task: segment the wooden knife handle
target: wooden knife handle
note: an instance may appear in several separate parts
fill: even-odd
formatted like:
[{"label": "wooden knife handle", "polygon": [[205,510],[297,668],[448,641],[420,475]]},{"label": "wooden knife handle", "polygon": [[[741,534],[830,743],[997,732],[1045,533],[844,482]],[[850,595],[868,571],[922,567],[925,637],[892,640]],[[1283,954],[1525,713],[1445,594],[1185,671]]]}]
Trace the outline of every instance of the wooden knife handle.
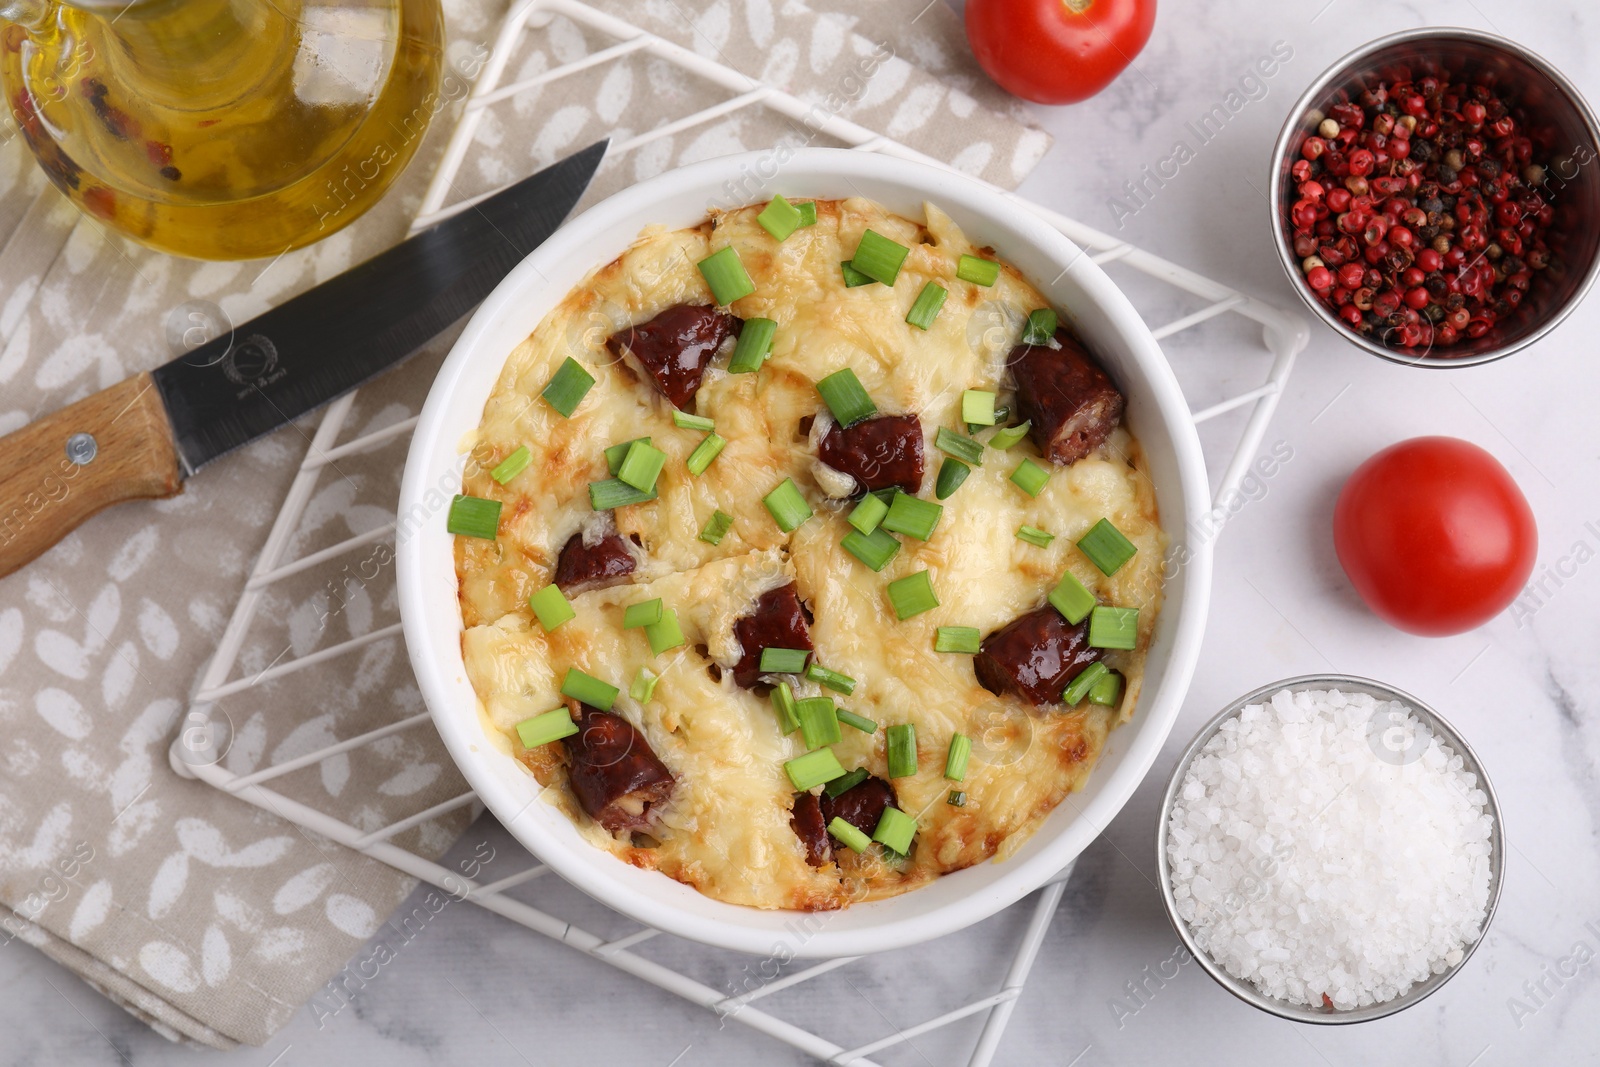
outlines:
[{"label": "wooden knife handle", "polygon": [[135,499],[171,497],[182,491],[181,469],[163,403],[152,376],[147,372],[38,420],[0,440],[0,579],[26,565],[95,513],[111,505]]}]

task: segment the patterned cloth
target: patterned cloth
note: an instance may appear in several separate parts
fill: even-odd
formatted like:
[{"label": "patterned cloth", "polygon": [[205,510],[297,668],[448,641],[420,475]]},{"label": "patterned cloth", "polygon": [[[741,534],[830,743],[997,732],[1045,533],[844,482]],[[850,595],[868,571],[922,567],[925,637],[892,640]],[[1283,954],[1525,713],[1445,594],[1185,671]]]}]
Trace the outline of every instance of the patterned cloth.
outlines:
[{"label": "patterned cloth", "polygon": [[[121,507],[97,517],[0,589],[0,943],[32,943],[165,1035],[222,1048],[263,1043],[371,937],[415,884],[391,869],[171,771],[166,754],[191,690],[239,597],[316,422],[306,419],[220,461],[174,500]],[[0,433],[172,358],[196,308],[217,307],[236,324],[367,257],[402,236],[452,125],[450,112],[436,122],[411,169],[371,214],[323,242],[269,263],[199,263],[153,253],[102,229],[51,190],[16,136],[0,147]],[[936,0],[851,0],[829,14],[806,0],[600,0],[598,7],[802,96],[822,113],[841,115],[1003,185],[1016,185],[1049,146],[1046,136],[1001,113],[1012,105],[971,66],[956,16]],[[486,113],[452,198],[497,187],[610,133],[615,144],[727,97],[663,61],[632,56],[506,100]],[[224,763],[244,774],[423,710],[397,637],[222,701],[220,712],[235,729]],[[237,679],[396,622],[391,549],[382,542],[268,589],[232,676]],[[275,790],[364,829],[377,829],[466,789],[431,728],[424,725],[275,780]],[[405,441],[339,461],[324,473],[286,558],[294,559],[391,521]],[[833,142],[757,108],[716,118],[608,159],[587,202],[684,162],[778,143]],[[417,413],[449,338],[361,393],[347,425],[353,437]],[[505,81],[531,76],[613,42],[559,16],[530,29],[509,59]],[[452,66],[473,73],[490,53],[504,8],[497,3],[446,2]],[[471,816],[463,810],[393,839],[429,858],[444,852]]]}]

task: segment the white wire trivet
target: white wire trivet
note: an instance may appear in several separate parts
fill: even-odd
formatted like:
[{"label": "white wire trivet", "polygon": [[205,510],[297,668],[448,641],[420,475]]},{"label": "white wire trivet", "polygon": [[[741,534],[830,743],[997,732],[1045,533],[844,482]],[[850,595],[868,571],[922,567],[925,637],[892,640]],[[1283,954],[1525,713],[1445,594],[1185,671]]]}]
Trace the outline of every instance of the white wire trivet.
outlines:
[{"label": "white wire trivet", "polygon": [[[470,791],[368,832],[266,787],[266,782],[429,722],[425,712],[246,774],[233,773],[219,761],[203,765],[185,756],[182,734],[168,752],[172,768],[453,894],[683,998],[833,1064],[874,1067],[869,1055],[982,1011],[988,1013],[968,1067],[988,1067],[1061,899],[1071,865],[1037,893],[1032,914],[999,989],[874,1041],[850,1049],[753,1006],[754,1002],[861,959],[849,956],[817,963],[734,997],[629,950],[659,932],[646,926],[610,942],[506,893],[549,872],[536,861],[512,875],[481,884],[392,843],[395,836],[477,801]],[[857,150],[880,152],[952,170],[949,165],[836,115],[823,116],[801,99],[573,0],[524,0],[507,17],[411,229],[414,233],[483,198],[444,203],[486,109],[530,89],[637,52],[656,57],[731,94],[725,101],[611,145],[607,163],[648,143],[747,108],[766,107]],[[241,678],[230,678],[266,588],[396,534],[394,522],[294,560],[284,558],[325,466],[405,438],[418,421],[414,417],[339,445],[337,441],[355,398],[353,393],[331,404],[319,426],[231,619],[194,695],[185,730],[205,729],[215,702],[401,634],[397,623]],[[1207,302],[1201,309],[1151,329],[1158,341],[1229,312],[1262,325],[1264,345],[1274,356],[1264,383],[1191,414],[1197,424],[1245,406],[1254,406],[1215,492],[1206,538],[1220,529],[1308,334],[1300,318],[995,186],[995,193],[1030,210],[1085,249],[1098,264],[1118,262]],[[555,14],[564,16],[616,43],[529,78],[501,85],[506,63],[524,33],[545,26]],[[729,953],[729,973],[739,966]]]}]

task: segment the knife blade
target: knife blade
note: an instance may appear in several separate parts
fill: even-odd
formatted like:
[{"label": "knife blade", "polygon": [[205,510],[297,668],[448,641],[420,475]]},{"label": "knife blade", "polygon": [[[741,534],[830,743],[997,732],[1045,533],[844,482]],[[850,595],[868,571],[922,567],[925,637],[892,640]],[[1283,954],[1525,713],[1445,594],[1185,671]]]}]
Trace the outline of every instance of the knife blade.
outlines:
[{"label": "knife blade", "polygon": [[403,361],[481,302],[505,275],[557,229],[587,189],[609,146],[603,140],[494,195],[175,359],[0,438],[0,579],[27,564],[97,511],[119,502],[176,495],[185,480],[209,462],[341,396]]}]

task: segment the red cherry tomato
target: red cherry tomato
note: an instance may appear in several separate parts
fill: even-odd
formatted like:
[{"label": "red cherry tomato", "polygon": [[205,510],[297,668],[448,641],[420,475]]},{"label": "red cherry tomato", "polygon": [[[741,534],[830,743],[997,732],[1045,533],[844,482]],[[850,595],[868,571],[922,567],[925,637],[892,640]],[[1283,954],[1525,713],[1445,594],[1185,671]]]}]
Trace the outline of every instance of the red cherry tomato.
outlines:
[{"label": "red cherry tomato", "polygon": [[1362,599],[1380,617],[1401,630],[1426,637],[1461,633],[1485,623],[1512,603],[1531,574],[1537,551],[1537,531],[1532,511],[1516,483],[1492,455],[1469,442],[1447,437],[1421,437],[1398,443],[1372,456],[1351,475],[1339,495],[1334,514],[1334,544],[1340,562]]},{"label": "red cherry tomato", "polygon": [[1155,18],[1156,0],[968,0],[965,10],[966,32],[978,62],[1000,86],[1016,96],[1043,104],[1065,104],[1079,102],[1101,91],[1128,66],[1149,40]]}]

